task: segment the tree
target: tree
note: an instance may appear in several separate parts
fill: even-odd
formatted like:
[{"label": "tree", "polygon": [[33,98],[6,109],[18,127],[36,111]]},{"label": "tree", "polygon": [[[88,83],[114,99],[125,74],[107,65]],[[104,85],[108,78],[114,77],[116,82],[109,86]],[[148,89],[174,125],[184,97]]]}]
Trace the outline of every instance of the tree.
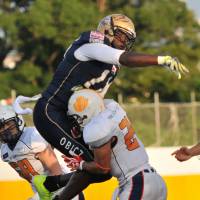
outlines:
[{"label": "tree", "polygon": [[[150,1],[146,0],[137,1],[137,4],[133,4],[133,1],[118,1],[117,0],[107,3],[108,9],[110,4],[112,9],[121,2],[125,2],[121,8],[117,7],[111,12],[121,12],[133,19],[136,27],[137,36],[135,45],[132,51],[142,52],[160,55],[169,55],[178,57],[190,70],[190,75],[185,77],[181,80],[177,80],[177,77],[163,70],[152,68],[141,70],[132,70],[132,74],[129,69],[124,69],[119,74],[117,85],[112,91],[112,95],[116,96],[118,92],[122,93],[124,97],[129,97],[134,96],[138,98],[142,101],[148,101],[153,98],[153,93],[156,91],[160,93],[161,100],[166,101],[189,101],[191,88],[197,91],[200,85],[198,79],[200,71],[196,68],[199,61],[200,45],[199,32],[200,28],[192,12],[187,9],[186,4],[177,0],[173,1],[163,0],[154,0]],[[115,1],[116,5],[112,5]]]},{"label": "tree", "polygon": [[24,5],[20,4],[10,5],[14,1],[4,2],[1,6],[0,19],[1,17],[0,27],[5,31],[6,35],[2,42],[5,43],[3,50],[8,53],[9,49],[16,49],[23,54],[22,62],[20,62],[15,70],[7,71],[1,68],[1,76],[7,76],[9,73],[9,79],[4,79],[4,81],[1,85],[1,91],[6,91],[0,94],[0,98],[3,98],[9,95],[9,89],[16,89],[18,93],[22,93],[25,95],[33,95],[36,93],[40,92],[45,88],[64,53],[69,44],[76,38],[78,37],[80,32],[96,28],[94,27],[98,17],[97,7],[95,3],[91,3],[86,6],[81,0],[67,1],[58,0],[50,1],[36,0],[38,1],[31,1],[31,4],[24,9],[22,9]]},{"label": "tree", "polygon": [[[0,38],[1,61],[10,50],[14,49],[23,55],[22,59],[17,65],[16,69],[10,71],[1,67],[0,70],[1,83],[0,88],[0,99],[10,95],[10,89],[16,89],[18,93],[25,95],[33,95],[42,91],[48,83],[52,76],[58,64],[69,44],[78,37],[81,32],[88,30],[95,29],[100,19],[107,14],[116,13],[122,13],[133,19],[136,28],[137,36],[136,42],[133,51],[155,54],[159,54],[177,56],[190,70],[190,75],[185,77],[180,81],[173,75],[163,70],[152,68],[141,70],[132,70],[122,67],[116,80],[111,89],[109,96],[116,97],[118,93],[122,93],[125,99],[134,96],[141,101],[148,101],[152,100],[154,91],[159,91],[161,100],[166,101],[186,101],[190,98],[189,94],[191,90],[199,90],[200,86],[199,76],[200,74],[199,70],[196,66],[199,61],[200,45],[199,32],[200,28],[194,17],[193,13],[187,9],[186,4],[178,0],[171,1],[167,0],[107,0],[105,10],[101,13],[98,8],[96,0],[75,0],[71,1],[55,0],[54,1],[34,0],[25,1],[21,0],[11,1],[2,1],[0,5],[0,30],[6,35]],[[196,99],[200,98],[199,92]]]}]

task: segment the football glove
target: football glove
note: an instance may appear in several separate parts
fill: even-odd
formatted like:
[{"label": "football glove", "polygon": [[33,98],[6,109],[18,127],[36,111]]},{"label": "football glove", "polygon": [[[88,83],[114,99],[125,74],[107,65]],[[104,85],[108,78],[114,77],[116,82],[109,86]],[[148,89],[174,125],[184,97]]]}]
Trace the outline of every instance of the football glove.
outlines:
[{"label": "football glove", "polygon": [[62,156],[62,157],[66,163],[68,168],[70,168],[71,171],[78,170],[83,170],[83,164],[85,161],[79,156],[70,157],[63,155]]},{"label": "football glove", "polygon": [[189,70],[177,59],[179,58],[168,56],[158,56],[158,65],[160,65],[166,67],[171,71],[175,73],[178,77],[178,79],[181,79],[181,74],[189,73]]}]

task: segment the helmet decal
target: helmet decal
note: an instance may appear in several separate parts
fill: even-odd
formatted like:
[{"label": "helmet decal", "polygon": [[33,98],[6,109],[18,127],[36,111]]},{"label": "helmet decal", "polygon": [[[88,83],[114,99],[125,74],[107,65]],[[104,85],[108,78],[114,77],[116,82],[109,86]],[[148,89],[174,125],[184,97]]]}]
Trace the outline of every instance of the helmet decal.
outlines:
[{"label": "helmet decal", "polygon": [[84,111],[87,107],[88,105],[88,99],[83,96],[78,96],[73,106],[74,106],[75,111],[80,112]]},{"label": "helmet decal", "polygon": [[104,104],[103,99],[96,91],[88,89],[83,89],[73,93],[69,100],[68,105],[68,115],[75,118],[76,122],[82,127],[83,127],[94,117],[102,111],[104,110]]}]

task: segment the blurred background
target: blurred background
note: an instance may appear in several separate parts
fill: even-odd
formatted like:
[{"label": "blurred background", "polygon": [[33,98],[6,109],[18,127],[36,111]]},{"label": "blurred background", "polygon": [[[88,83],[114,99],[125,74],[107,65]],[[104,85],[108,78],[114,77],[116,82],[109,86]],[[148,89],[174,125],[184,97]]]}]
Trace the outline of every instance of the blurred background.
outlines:
[{"label": "blurred background", "polygon": [[[42,92],[51,79],[54,72],[65,51],[73,40],[77,38],[82,31],[95,30],[100,19],[111,13],[123,13],[133,20],[136,28],[137,36],[133,51],[152,54],[176,56],[191,72],[179,81],[175,75],[163,70],[154,68],[142,69],[127,69],[122,67],[107,97],[116,99],[127,111],[138,135],[142,140],[147,148],[152,163],[164,177],[168,184],[169,200],[200,200],[200,193],[196,187],[200,178],[200,163],[198,159],[179,164],[169,154],[180,145],[192,145],[198,142],[200,135],[200,42],[200,0],[194,0],[70,0],[0,0],[0,104],[7,106],[11,104],[17,95],[32,96]],[[13,199],[7,192],[10,188],[10,181],[0,176],[0,200]],[[98,195],[94,198],[88,197],[89,200],[96,200],[100,198],[98,191],[107,189],[110,196],[113,182],[109,183],[105,187],[102,183],[101,189],[88,189],[88,195]],[[24,199],[27,194],[21,195],[25,190],[14,199]],[[26,118],[27,124],[32,125],[31,116]],[[0,164],[0,172],[5,174],[4,167]],[[11,186],[16,189],[21,183]],[[27,104],[23,106],[33,107],[33,104]],[[15,180],[16,176],[12,176],[11,181]],[[159,157],[162,151],[164,156]],[[5,181],[9,183],[5,187]],[[187,189],[183,190],[183,184]],[[110,199],[106,196],[105,200]]]}]

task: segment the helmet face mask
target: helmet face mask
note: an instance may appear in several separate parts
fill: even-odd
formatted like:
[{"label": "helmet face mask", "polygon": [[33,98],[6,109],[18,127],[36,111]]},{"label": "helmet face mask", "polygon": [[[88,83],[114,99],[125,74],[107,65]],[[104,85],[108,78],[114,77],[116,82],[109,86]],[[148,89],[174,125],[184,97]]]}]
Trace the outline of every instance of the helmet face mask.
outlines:
[{"label": "helmet face mask", "polygon": [[128,51],[132,48],[135,41],[135,38],[130,34],[119,28],[120,29],[116,29],[114,32],[114,38],[112,43],[115,48],[116,44],[115,46],[116,43],[115,42],[116,40],[120,41],[123,45],[123,49],[127,50]]},{"label": "helmet face mask", "polygon": [[19,131],[18,121],[20,120],[19,118],[17,119],[14,118],[3,122],[1,120],[0,125],[0,141],[3,143],[13,143],[17,142],[19,137],[20,137],[21,133],[20,129]]},{"label": "helmet face mask", "polygon": [[107,16],[101,20],[97,28],[98,31],[104,34],[108,38],[111,43],[115,48],[121,48],[114,44],[115,45],[113,45],[113,41],[115,38],[116,36],[118,39],[117,33],[121,32],[122,33],[125,35],[126,35],[127,39],[126,41],[121,41],[124,42],[124,49],[128,51],[129,50],[131,49],[135,40],[136,36],[135,28],[133,23],[131,19],[130,19],[124,15],[120,14],[113,14],[108,16]]},{"label": "helmet face mask", "polygon": [[71,122],[72,126],[72,127],[76,127],[79,131],[83,131],[81,130],[85,127],[82,125],[86,124],[84,123],[84,119],[85,119],[88,117],[84,115],[83,117],[82,117],[77,114],[72,114],[67,116],[69,117],[69,118]]}]

